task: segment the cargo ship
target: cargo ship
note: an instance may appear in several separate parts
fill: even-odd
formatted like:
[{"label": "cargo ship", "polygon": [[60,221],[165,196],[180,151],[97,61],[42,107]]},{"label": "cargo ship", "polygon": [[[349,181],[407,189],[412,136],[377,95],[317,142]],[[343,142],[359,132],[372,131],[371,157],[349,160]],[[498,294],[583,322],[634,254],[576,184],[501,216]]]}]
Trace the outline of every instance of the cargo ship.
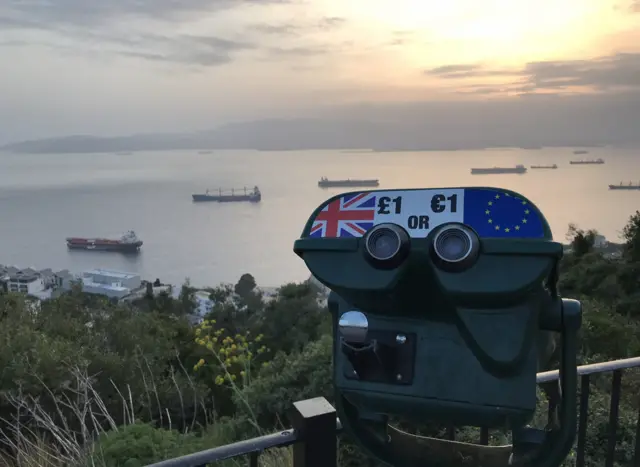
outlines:
[{"label": "cargo ship", "polygon": [[503,167],[481,168],[471,168],[471,174],[523,174],[527,172],[527,168],[520,164],[513,167]]},{"label": "cargo ship", "polygon": [[194,202],[240,202],[244,201],[253,202],[261,202],[261,193],[258,187],[256,185],[252,191],[248,192],[246,187],[243,189],[233,189],[225,191],[218,189],[216,194],[215,190],[213,193],[208,190],[203,194],[192,194],[192,198]]},{"label": "cargo ship", "polygon": [[586,150],[575,150],[574,149],[573,154],[578,155],[588,154],[590,152]]},{"label": "cargo ship", "polygon": [[318,182],[318,186],[322,188],[335,187],[375,187],[379,186],[379,179],[356,179],[334,180],[330,180],[323,176]]},{"label": "cargo ship", "polygon": [[575,165],[587,165],[600,164],[604,164],[605,162],[603,159],[599,158],[600,159],[590,160],[578,160],[570,161],[570,164]]},{"label": "cargo ship", "polygon": [[556,169],[559,167],[555,164],[551,165],[533,165],[529,167],[532,169]]},{"label": "cargo ship", "polygon": [[635,183],[629,182],[628,184],[624,185],[623,186],[622,182],[618,185],[609,185],[609,189],[612,190],[640,190],[640,183]]},{"label": "cargo ship", "polygon": [[131,252],[135,252],[139,250],[143,243],[136,235],[134,231],[127,231],[120,239],[94,238],[70,237],[66,239],[68,248],[73,249],[112,251]]}]

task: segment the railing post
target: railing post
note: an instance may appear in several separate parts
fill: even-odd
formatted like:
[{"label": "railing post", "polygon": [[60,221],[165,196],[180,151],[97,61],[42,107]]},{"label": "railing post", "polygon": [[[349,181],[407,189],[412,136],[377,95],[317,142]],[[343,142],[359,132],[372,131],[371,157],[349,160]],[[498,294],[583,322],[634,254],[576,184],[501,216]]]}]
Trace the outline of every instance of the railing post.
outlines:
[{"label": "railing post", "polygon": [[299,436],[299,442],[293,446],[293,467],[337,467],[336,409],[323,397],[295,402],[292,417],[293,428]]}]

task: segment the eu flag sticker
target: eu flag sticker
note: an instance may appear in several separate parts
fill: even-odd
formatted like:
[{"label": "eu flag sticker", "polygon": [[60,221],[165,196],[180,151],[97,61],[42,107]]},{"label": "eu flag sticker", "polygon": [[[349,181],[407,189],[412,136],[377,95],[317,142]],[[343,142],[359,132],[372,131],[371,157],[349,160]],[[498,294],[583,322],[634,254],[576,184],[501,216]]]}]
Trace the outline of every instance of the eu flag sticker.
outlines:
[{"label": "eu flag sticker", "polygon": [[464,195],[464,223],[473,228],[477,233],[479,237],[500,238],[546,238],[546,222],[536,207],[529,202],[515,195],[496,189],[466,188]]}]

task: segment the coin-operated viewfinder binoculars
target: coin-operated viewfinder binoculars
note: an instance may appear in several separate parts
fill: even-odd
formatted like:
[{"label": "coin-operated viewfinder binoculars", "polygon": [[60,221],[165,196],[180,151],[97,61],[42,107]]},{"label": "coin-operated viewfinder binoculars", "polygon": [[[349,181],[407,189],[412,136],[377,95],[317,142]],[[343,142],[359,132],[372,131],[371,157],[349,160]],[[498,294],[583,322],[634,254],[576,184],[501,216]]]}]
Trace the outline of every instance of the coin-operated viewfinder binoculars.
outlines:
[{"label": "coin-operated viewfinder binoculars", "polygon": [[[564,250],[560,243],[553,242],[548,223],[534,204],[514,191],[492,188],[451,188],[354,192],[335,196],[314,211],[294,247],[317,279],[332,290],[328,303],[333,318],[336,407],[343,426],[371,455],[392,466],[515,465],[542,467],[559,467],[571,448],[576,432],[576,335],[581,323],[581,304],[557,296],[558,263]],[[433,422],[457,426],[505,428],[512,432],[512,445],[489,447],[410,435],[388,425],[389,416],[420,423]],[[547,368],[556,349],[559,353],[560,379],[545,391],[556,410],[555,422],[542,431],[527,427],[536,409],[536,373]]]}]

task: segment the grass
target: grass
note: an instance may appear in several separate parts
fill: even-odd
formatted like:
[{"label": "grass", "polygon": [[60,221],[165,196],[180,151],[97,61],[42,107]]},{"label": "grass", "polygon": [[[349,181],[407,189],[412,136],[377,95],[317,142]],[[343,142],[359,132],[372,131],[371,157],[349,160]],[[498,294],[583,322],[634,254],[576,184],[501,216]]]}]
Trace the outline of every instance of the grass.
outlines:
[{"label": "grass", "polygon": [[[12,394],[4,394],[3,398],[16,410],[11,419],[1,419],[6,428],[0,431],[0,441],[4,446],[4,454],[0,454],[0,465],[10,467],[112,467],[142,465],[184,455],[237,441],[233,430],[209,416],[207,426],[199,428],[194,420],[189,426],[179,432],[173,426],[168,410],[157,407],[151,409],[163,431],[140,423],[136,418],[134,407],[135,398],[129,387],[117,388],[113,383],[120,400],[121,413],[116,417],[109,413],[107,405],[92,384],[92,377],[76,367],[72,369],[73,381],[68,382],[66,391],[54,392],[42,382],[44,397],[37,398],[19,391]],[[261,453],[258,464],[263,467],[286,467],[292,465],[292,448],[280,448]],[[157,388],[148,373],[142,375],[145,389],[144,399],[151,404],[160,400]],[[246,460],[241,458],[228,460],[218,464],[223,467],[238,467],[246,465]],[[202,411],[208,412],[203,400],[198,400],[198,405]],[[176,383],[180,399],[184,401],[183,392]],[[119,425],[114,420],[121,416],[125,422]],[[253,425],[260,434],[265,434],[254,421]],[[46,397],[47,403],[48,409],[41,403]],[[233,391],[240,391],[238,387],[232,386]],[[187,373],[188,381],[193,384]]]}]

